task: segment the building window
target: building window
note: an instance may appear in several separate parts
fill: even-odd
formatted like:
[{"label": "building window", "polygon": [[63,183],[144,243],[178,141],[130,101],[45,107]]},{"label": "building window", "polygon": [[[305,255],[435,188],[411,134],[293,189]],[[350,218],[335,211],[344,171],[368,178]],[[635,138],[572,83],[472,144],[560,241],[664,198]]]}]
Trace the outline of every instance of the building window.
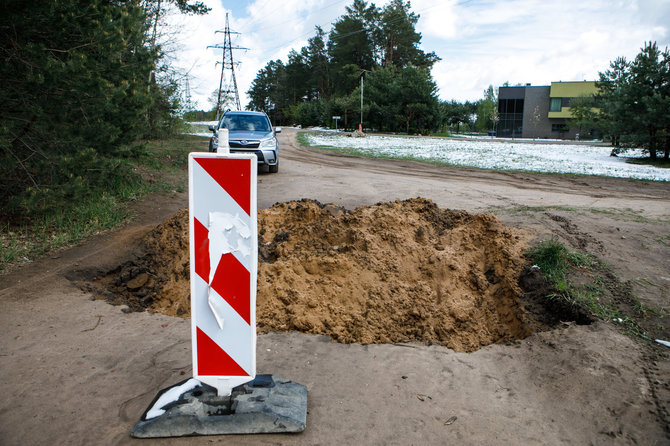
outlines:
[{"label": "building window", "polygon": [[561,123],[559,124],[552,124],[552,132],[564,132],[568,130],[565,124]]},{"label": "building window", "polygon": [[498,103],[499,121],[496,127],[497,136],[502,137],[521,137],[523,126],[523,117],[524,99],[500,99]]},{"label": "building window", "polygon": [[549,111],[552,112],[560,112],[562,107],[562,98],[551,98],[550,106]]}]

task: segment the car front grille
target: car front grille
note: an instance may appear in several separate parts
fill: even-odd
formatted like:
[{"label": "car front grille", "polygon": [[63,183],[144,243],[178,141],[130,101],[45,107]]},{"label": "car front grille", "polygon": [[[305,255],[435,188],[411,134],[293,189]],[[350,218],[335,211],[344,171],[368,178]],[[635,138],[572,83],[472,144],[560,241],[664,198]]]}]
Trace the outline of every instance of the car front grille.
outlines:
[{"label": "car front grille", "polygon": [[250,149],[258,148],[260,143],[260,141],[229,141],[229,145],[231,148]]},{"label": "car front grille", "polygon": [[258,162],[261,163],[265,162],[264,155],[263,157],[263,152],[260,150],[244,150],[236,149],[231,145],[231,152],[234,153],[252,153],[256,155],[258,159]]}]

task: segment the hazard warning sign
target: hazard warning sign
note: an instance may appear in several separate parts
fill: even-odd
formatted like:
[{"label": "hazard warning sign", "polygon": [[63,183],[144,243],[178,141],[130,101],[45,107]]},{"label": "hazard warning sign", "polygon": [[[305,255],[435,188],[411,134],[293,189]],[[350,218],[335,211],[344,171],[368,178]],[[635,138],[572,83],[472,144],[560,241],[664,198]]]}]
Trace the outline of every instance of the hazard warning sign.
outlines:
[{"label": "hazard warning sign", "polygon": [[234,387],[254,379],[256,372],[256,339],[255,322],[257,262],[257,229],[256,190],[257,158],[252,154],[190,153],[189,158],[189,188],[191,305],[193,356],[193,377],[216,388],[219,395],[228,395]]}]

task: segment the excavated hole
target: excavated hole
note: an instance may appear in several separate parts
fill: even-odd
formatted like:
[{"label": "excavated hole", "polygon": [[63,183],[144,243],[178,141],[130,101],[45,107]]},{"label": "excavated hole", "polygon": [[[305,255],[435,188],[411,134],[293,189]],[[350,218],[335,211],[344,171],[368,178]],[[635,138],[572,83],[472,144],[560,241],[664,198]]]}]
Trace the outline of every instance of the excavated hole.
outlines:
[{"label": "excavated hole", "polygon": [[[522,339],[544,324],[534,311],[526,312],[522,297],[533,293],[520,288],[519,279],[524,269],[528,235],[523,230],[507,227],[492,215],[440,209],[430,200],[418,198],[360,207],[352,211],[310,200],[280,203],[258,213],[259,262],[257,304],[258,331],[295,331],[327,335],[342,343],[393,343],[417,341],[441,344],[458,351],[471,352],[489,344]],[[150,232],[144,239],[144,256],[119,267],[89,284],[89,290],[115,304],[126,304],[133,311],[147,310],[187,318],[190,312],[189,287],[188,211],[181,210]]]}]

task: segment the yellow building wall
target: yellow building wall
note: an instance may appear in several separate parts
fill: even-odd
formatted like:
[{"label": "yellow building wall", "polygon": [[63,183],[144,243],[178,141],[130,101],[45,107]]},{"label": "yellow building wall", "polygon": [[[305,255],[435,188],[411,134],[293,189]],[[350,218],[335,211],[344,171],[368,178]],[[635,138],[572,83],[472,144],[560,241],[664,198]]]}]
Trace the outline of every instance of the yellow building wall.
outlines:
[{"label": "yellow building wall", "polygon": [[[597,92],[596,81],[579,81],[577,82],[552,82],[550,89],[550,98],[574,98],[595,95]],[[572,118],[570,107],[562,107],[560,111],[548,111],[548,118]]]},{"label": "yellow building wall", "polygon": [[583,96],[587,96],[596,94],[597,90],[595,81],[585,81],[583,82],[552,82],[550,89],[550,97],[566,97],[573,98]]},{"label": "yellow building wall", "polygon": [[548,118],[572,118],[569,107],[564,107],[558,112],[554,112],[550,111],[548,114]]}]

